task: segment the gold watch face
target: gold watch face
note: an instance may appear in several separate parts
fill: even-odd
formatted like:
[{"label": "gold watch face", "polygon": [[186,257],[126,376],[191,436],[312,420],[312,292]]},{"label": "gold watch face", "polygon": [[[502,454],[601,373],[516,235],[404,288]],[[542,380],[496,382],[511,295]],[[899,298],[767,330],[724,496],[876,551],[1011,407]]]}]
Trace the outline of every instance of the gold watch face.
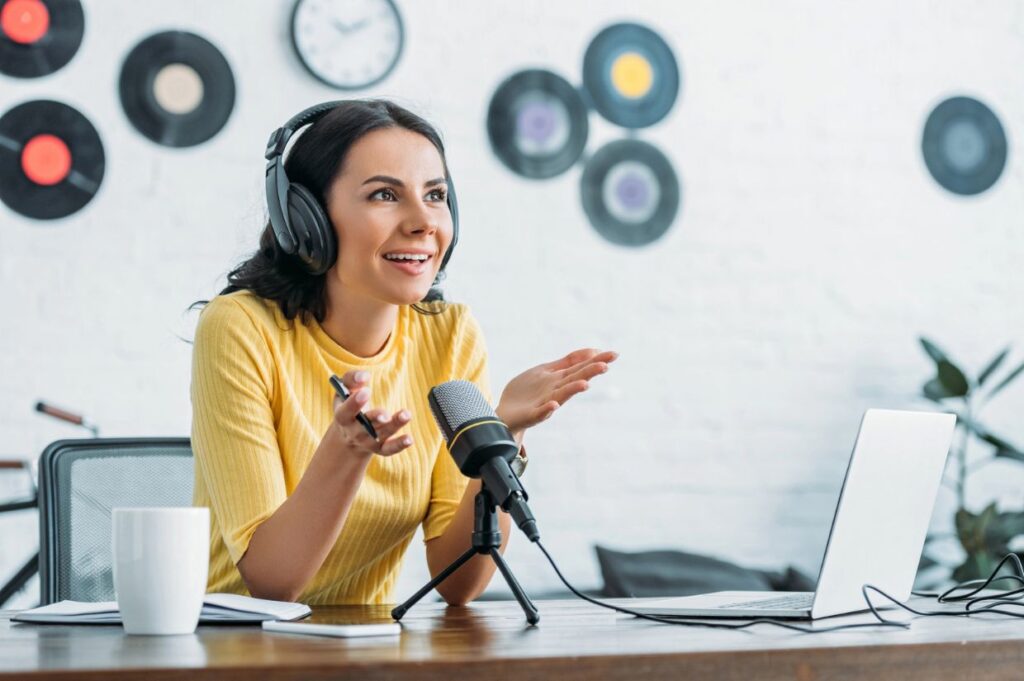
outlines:
[{"label": "gold watch face", "polygon": [[510,468],[517,477],[522,475],[526,468],[527,460],[523,455],[518,454],[510,461]]}]

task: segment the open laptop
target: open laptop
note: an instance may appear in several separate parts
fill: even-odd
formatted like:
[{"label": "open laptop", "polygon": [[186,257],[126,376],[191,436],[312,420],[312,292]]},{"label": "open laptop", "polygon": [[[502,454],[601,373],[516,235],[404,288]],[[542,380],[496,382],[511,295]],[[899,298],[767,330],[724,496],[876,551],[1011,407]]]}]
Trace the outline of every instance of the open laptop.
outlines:
[{"label": "open laptop", "polygon": [[864,414],[846,473],[814,592],[772,592],[728,591],[648,602],[633,609],[649,615],[706,617],[815,619],[867,609],[861,587],[869,583],[902,602],[909,598],[957,419],[954,414],[870,409]]}]

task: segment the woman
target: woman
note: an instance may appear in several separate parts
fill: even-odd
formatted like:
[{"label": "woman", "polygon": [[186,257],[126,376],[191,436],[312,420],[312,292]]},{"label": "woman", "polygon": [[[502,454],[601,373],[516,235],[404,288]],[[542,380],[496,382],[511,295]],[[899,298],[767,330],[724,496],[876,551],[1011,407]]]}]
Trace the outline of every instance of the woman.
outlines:
[{"label": "woman", "polygon": [[[208,590],[311,603],[391,603],[402,557],[416,529],[422,524],[429,568],[434,575],[470,547],[477,480],[467,480],[456,468],[430,415],[427,397],[430,387],[455,378],[473,381],[490,401],[486,351],[479,327],[465,306],[445,303],[434,286],[456,238],[444,150],[437,132],[423,119],[387,101],[352,101],[321,105],[315,115],[300,114],[272,137],[268,153],[268,197],[272,220],[262,234],[259,250],[229,274],[227,287],[203,309],[196,331],[192,385],[193,420],[192,443],[196,459],[195,505],[211,507],[211,558]],[[503,389],[496,411],[521,444],[524,434],[607,370],[616,353],[585,349],[521,373]],[[482,593],[493,573],[494,563],[478,555],[437,588],[448,604],[464,604]],[[282,211],[292,221],[320,217],[324,242],[310,252],[316,241],[298,226],[283,224],[279,198],[316,204]],[[340,375],[353,396],[344,402],[333,396],[328,377]],[[315,121],[297,140],[282,167],[277,166],[291,131]],[[375,440],[355,418],[362,409],[379,434]],[[505,543],[510,535],[507,514],[499,517]]]}]

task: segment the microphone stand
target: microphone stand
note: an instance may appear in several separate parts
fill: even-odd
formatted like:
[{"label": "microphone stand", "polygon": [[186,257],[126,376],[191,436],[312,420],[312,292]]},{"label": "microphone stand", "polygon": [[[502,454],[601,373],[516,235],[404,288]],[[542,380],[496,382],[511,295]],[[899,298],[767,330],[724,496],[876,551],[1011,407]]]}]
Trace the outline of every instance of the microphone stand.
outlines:
[{"label": "microphone stand", "polygon": [[474,498],[474,531],[472,535],[472,546],[464,553],[406,601],[391,611],[392,618],[397,621],[424,596],[477,554],[487,554],[491,556],[525,614],[529,624],[535,625],[540,619],[537,609],[524,592],[499,551],[502,537],[496,511],[497,503],[484,482],[481,480],[481,489]]}]

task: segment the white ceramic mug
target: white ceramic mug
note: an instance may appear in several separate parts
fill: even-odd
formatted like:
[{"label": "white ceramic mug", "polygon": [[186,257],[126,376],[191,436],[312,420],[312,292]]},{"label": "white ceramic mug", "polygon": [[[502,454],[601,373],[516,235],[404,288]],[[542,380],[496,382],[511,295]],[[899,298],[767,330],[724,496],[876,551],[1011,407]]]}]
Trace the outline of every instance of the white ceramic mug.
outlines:
[{"label": "white ceramic mug", "polygon": [[151,508],[114,508],[112,512],[112,552],[113,582],[124,627],[128,634],[189,634],[195,631],[201,610],[207,582],[209,558],[209,509],[194,507],[155,507]]}]

